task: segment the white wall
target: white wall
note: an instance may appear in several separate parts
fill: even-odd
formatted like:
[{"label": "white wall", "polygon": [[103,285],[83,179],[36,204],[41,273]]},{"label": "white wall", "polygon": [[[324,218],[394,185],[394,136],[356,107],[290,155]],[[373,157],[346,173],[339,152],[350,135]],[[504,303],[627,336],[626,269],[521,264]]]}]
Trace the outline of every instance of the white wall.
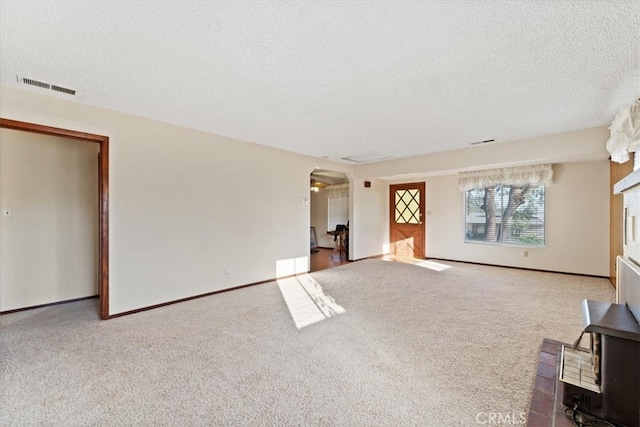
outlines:
[{"label": "white wall", "polygon": [[[353,166],[313,158],[206,133],[2,86],[0,115],[4,118],[110,136],[110,315],[179,299],[277,277],[308,269],[310,216],[309,205],[302,204],[302,198],[309,198],[309,176],[314,167],[353,174]],[[228,266],[230,275],[224,274]]]},{"label": "white wall", "polygon": [[3,311],[97,295],[97,241],[98,229],[97,220],[98,192],[97,156],[99,145],[78,141],[4,129],[0,129],[0,207],[12,209],[12,217],[0,217],[0,310]]},{"label": "white wall", "polygon": [[624,241],[624,255],[637,262],[640,258],[640,223],[638,222],[640,215],[640,186],[637,185],[624,191],[624,205],[627,210],[626,214],[624,231],[626,235]]}]

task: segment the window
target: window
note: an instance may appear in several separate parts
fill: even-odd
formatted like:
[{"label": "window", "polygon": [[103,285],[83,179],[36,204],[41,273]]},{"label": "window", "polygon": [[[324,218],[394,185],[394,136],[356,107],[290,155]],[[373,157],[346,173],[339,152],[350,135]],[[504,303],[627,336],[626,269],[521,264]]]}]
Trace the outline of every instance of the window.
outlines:
[{"label": "window", "polygon": [[420,224],[420,189],[397,189],[395,192],[395,224]]},{"label": "window", "polygon": [[545,185],[517,185],[499,184],[494,186],[473,189],[465,191],[465,242],[488,242],[519,245],[545,245]]},{"label": "window", "polygon": [[328,198],[328,222],[327,231],[333,231],[336,229],[336,225],[341,224],[346,225],[349,220],[349,198]]}]

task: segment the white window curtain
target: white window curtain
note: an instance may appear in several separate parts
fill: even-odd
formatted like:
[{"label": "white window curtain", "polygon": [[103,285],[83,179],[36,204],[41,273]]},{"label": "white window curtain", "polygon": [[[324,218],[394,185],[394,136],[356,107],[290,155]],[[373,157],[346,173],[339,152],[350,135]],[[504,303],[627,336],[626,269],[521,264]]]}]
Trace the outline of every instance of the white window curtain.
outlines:
[{"label": "white window curtain", "polygon": [[623,163],[630,159],[629,153],[632,152],[640,151],[640,98],[635,103],[619,112],[614,119],[610,127],[610,138],[607,142],[606,146],[611,156],[612,161]]},{"label": "white window curtain", "polygon": [[483,188],[495,186],[499,184],[522,185],[528,184],[530,185],[551,184],[553,176],[552,164],[541,164],[543,165],[523,166],[488,170],[465,172],[458,173],[458,183],[460,191],[465,191],[479,188]]},{"label": "white window curtain", "polygon": [[327,230],[332,231],[336,230],[336,225],[346,225],[349,220],[349,199],[345,198],[337,198],[333,199],[329,199],[328,204],[328,221]]},{"label": "white window curtain", "polygon": [[328,199],[349,198],[349,184],[339,184],[335,185],[328,185],[324,191]]}]

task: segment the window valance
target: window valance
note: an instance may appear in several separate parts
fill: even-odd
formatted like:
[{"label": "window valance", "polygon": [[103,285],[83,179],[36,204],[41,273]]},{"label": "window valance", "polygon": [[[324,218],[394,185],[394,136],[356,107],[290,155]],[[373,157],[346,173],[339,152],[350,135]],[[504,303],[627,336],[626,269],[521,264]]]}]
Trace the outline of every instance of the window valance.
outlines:
[{"label": "window valance", "polygon": [[494,186],[500,184],[523,185],[527,184],[532,185],[551,184],[553,176],[552,164],[541,164],[543,165],[523,166],[488,170],[465,172],[458,173],[458,185],[460,190],[465,191],[477,188],[484,188]]},{"label": "window valance", "polygon": [[326,195],[328,199],[349,198],[349,183],[344,184],[328,185],[324,190]]},{"label": "window valance", "polygon": [[607,142],[606,146],[611,156],[612,161],[623,163],[629,160],[629,153],[632,152],[640,151],[640,99],[635,103],[619,112],[614,119],[610,127],[610,138]]}]

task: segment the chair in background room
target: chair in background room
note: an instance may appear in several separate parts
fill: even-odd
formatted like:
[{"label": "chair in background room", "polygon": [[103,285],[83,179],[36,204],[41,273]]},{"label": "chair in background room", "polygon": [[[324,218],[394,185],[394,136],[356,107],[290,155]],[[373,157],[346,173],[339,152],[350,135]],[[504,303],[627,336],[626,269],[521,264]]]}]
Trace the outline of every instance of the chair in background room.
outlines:
[{"label": "chair in background room", "polygon": [[343,224],[337,224],[334,235],[334,248],[332,252],[332,259],[334,253],[337,252],[340,258],[348,258],[348,227]]}]

